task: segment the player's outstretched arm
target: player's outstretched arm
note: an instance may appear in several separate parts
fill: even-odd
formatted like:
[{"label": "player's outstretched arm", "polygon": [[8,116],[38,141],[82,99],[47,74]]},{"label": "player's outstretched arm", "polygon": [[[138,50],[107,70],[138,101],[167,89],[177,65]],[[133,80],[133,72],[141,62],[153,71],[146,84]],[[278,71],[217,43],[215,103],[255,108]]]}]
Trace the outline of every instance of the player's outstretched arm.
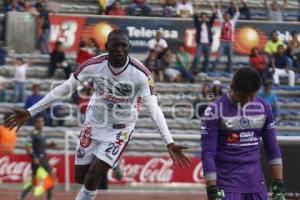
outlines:
[{"label": "player's outstretched arm", "polygon": [[24,109],[12,108],[12,109],[14,113],[4,122],[4,126],[9,128],[10,130],[16,127],[18,128],[26,123],[30,120],[30,118],[48,108],[55,100],[60,99],[64,96],[71,93],[72,92],[76,89],[77,81],[73,75],[71,75],[71,77],[65,82],[61,85],[52,90],[52,91],[37,103],[31,107],[27,109],[28,110]]},{"label": "player's outstretched arm", "polygon": [[183,150],[189,148],[179,145],[175,144],[167,126],[167,124],[164,116],[161,110],[158,105],[157,99],[155,95],[151,95],[143,98],[143,102],[146,107],[151,118],[155,124],[159,132],[164,140],[167,144],[168,151],[172,159],[174,164],[178,163],[181,169],[188,168],[192,162],[183,154]]}]

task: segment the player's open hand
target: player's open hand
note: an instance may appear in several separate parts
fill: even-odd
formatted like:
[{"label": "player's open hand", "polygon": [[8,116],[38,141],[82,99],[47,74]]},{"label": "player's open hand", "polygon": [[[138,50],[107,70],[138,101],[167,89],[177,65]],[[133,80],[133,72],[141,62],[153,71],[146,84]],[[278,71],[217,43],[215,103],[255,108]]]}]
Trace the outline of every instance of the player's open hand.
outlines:
[{"label": "player's open hand", "polygon": [[4,126],[10,129],[11,130],[16,127],[18,129],[27,122],[29,121],[30,117],[30,115],[28,111],[22,108],[11,108],[14,112],[11,116],[4,121]]},{"label": "player's open hand", "polygon": [[190,167],[191,163],[191,161],[184,155],[182,151],[185,149],[188,149],[188,147],[186,147],[172,143],[168,145],[168,151],[170,155],[173,160],[174,165],[178,163],[181,169],[184,170],[186,168]]}]

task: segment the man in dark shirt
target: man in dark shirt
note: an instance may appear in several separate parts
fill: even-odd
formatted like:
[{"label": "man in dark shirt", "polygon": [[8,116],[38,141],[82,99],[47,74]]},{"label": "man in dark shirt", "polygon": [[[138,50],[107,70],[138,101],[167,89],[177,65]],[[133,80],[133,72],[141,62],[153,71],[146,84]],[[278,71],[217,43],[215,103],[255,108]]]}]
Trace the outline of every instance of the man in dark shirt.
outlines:
[{"label": "man in dark shirt", "polygon": [[67,79],[68,79],[71,72],[71,69],[67,62],[65,60],[65,54],[63,50],[63,46],[62,42],[58,41],[55,44],[55,48],[52,52],[50,56],[49,76],[51,78],[54,74],[56,69],[58,68],[62,68],[63,69],[65,73],[64,78]]},{"label": "man in dark shirt", "polygon": [[277,53],[274,54],[272,58],[272,66],[274,83],[277,85],[279,85],[279,78],[282,77],[288,77],[289,86],[293,87],[295,84],[295,73],[291,70],[288,69],[288,58],[285,53],[285,49],[283,45],[279,45],[277,48]]},{"label": "man in dark shirt", "polygon": [[[55,147],[55,143],[46,144],[46,136],[43,132],[44,122],[43,116],[39,115],[35,118],[35,129],[29,136],[25,149],[31,160],[32,172],[32,182],[28,187],[24,189],[18,199],[19,200],[23,200],[26,196],[31,190],[34,186],[34,182],[37,171],[37,169],[41,166],[47,171],[54,181],[54,176],[52,171],[52,167],[49,165],[46,152],[46,148],[49,147]],[[51,200],[52,198],[52,192],[53,188],[51,188],[47,190],[47,200]]]},{"label": "man in dark shirt", "polygon": [[39,13],[38,19],[37,22],[37,26],[38,46],[42,54],[49,54],[50,52],[50,47],[49,40],[51,32],[50,27],[50,23],[49,14],[48,12],[41,3],[36,3],[36,8]]},{"label": "man in dark shirt", "polygon": [[199,72],[197,69],[198,63],[200,62],[201,54],[203,54],[204,58],[204,62],[202,70],[202,72],[206,73],[208,68],[209,61],[211,50],[211,46],[213,42],[213,31],[212,33],[213,24],[216,18],[216,11],[214,6],[213,8],[213,13],[210,19],[208,19],[208,17],[207,13],[201,13],[200,17],[200,21],[196,13],[193,17],[196,30],[196,37],[197,49],[195,57],[192,66],[194,74],[195,73]]}]

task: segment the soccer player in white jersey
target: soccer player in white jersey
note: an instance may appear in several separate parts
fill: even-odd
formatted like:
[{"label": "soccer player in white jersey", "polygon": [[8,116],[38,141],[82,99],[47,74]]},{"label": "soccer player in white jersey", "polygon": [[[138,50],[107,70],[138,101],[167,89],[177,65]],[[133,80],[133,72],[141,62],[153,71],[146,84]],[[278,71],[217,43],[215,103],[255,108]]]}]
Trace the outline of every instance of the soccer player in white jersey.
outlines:
[{"label": "soccer player in white jersey", "polygon": [[5,121],[5,126],[10,128],[19,127],[25,123],[33,116],[50,106],[55,100],[73,92],[78,86],[87,80],[92,79],[95,89],[87,109],[86,119],[81,132],[76,150],[75,169],[75,178],[78,184],[83,184],[77,196],[76,200],[91,200],[95,199],[98,184],[100,179],[117,161],[126,147],[131,137],[137,118],[136,103],[138,97],[141,97],[151,117],[166,144],[169,153],[175,164],[177,162],[182,169],[189,167],[190,161],[182,152],[186,147],[175,144],[168,129],[166,121],[162,112],[158,105],[156,96],[154,95],[153,84],[149,71],[137,60],[128,56],[130,45],[127,34],[118,29],[111,32],[108,37],[106,47],[108,54],[98,56],[88,60],[78,67],[68,80],[54,89],[40,101],[38,103],[26,110],[20,109],[14,109],[14,114]]}]

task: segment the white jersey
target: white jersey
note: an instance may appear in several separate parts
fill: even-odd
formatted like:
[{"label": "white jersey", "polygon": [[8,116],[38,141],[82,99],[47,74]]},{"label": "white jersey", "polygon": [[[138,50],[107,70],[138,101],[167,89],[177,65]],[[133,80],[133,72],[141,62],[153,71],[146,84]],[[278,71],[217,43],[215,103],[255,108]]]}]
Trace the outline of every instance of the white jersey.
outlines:
[{"label": "white jersey", "polygon": [[73,73],[75,78],[82,83],[91,78],[95,91],[90,100],[86,113],[86,119],[85,124],[87,124],[93,128],[94,136],[105,131],[115,128],[120,128],[133,129],[137,118],[137,101],[138,97],[143,97],[153,95],[154,91],[153,86],[154,82],[151,78],[149,70],[140,62],[132,57],[128,57],[126,65],[122,71],[115,73],[108,62],[108,55],[104,54],[90,59],[77,68],[77,70]]}]

